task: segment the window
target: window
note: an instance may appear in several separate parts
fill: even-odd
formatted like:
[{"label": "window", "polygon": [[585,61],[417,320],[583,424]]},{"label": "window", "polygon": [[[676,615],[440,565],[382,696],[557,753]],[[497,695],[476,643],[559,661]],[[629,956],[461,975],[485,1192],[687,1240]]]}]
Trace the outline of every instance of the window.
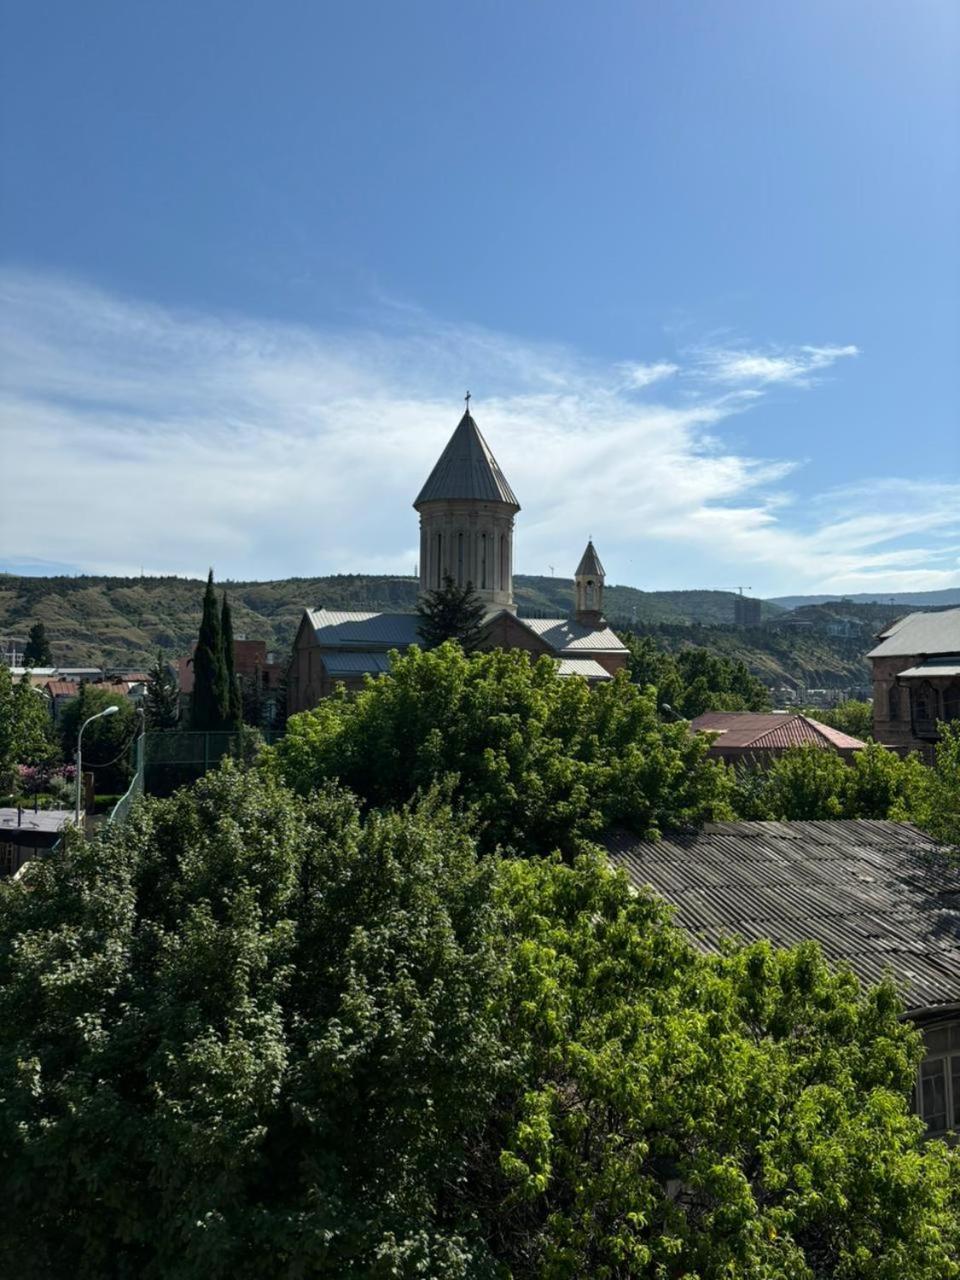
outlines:
[{"label": "window", "polygon": [[464,534],[458,532],[457,555],[457,584],[462,587],[464,584]]},{"label": "window", "polygon": [[507,539],[506,535],[501,534],[500,539],[500,587],[503,592],[509,590],[510,583],[508,547]]},{"label": "window", "polygon": [[960,719],[960,684],[955,683],[943,689],[943,719],[947,721]]},{"label": "window", "polygon": [[933,1135],[960,1127],[960,1022],[930,1029],[924,1034],[927,1056],[920,1065],[916,1095],[920,1117],[926,1122],[928,1134]]},{"label": "window", "polygon": [[441,589],[443,585],[442,554],[442,533],[436,534],[436,585],[437,589]]},{"label": "window", "polygon": [[900,691],[898,686],[894,684],[889,688],[888,701],[889,717],[892,722],[900,719]]},{"label": "window", "polygon": [[481,564],[480,569],[481,585],[481,589],[487,589],[487,536],[484,532],[481,536]]}]

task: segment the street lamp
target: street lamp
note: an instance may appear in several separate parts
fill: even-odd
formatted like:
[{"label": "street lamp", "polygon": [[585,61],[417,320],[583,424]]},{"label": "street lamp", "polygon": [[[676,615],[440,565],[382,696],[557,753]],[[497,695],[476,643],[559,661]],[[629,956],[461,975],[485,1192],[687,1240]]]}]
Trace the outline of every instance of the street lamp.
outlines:
[{"label": "street lamp", "polygon": [[88,718],[81,726],[78,734],[76,758],[76,791],[75,824],[79,829],[80,823],[82,776],[82,736],[85,728],[94,721],[100,718],[116,714],[119,709],[116,705],[111,705],[100,712]]}]

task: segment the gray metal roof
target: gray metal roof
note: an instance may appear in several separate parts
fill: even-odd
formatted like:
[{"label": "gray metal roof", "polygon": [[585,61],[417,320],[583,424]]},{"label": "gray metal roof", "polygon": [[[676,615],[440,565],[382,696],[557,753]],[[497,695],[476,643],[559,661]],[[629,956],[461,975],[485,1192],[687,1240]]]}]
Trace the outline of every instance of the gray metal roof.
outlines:
[{"label": "gray metal roof", "polygon": [[579,675],[590,681],[609,680],[613,678],[608,671],[599,664],[595,659],[585,658],[564,658],[557,659],[559,672],[561,676]]},{"label": "gray metal roof", "polygon": [[960,607],[934,612],[920,612],[909,614],[895,622],[879,635],[880,643],[868,654],[868,658],[943,654],[950,655],[960,653]]},{"label": "gray metal roof", "polygon": [[466,411],[414,503],[415,508],[426,502],[461,499],[505,503],[519,510],[519,504],[490,449],[469,412]]},{"label": "gray metal roof", "polygon": [[383,674],[390,670],[390,664],[388,654],[379,652],[369,653],[354,651],[336,651],[332,652],[324,652],[321,657],[323,664],[331,678],[354,676],[365,674]]},{"label": "gray metal roof", "polygon": [[953,677],[960,676],[960,655],[950,655],[950,656],[931,658],[911,668],[897,672],[897,679],[918,679],[934,677]]},{"label": "gray metal roof", "polygon": [[588,543],[576,571],[575,576],[605,577],[605,573],[591,538]]},{"label": "gray metal roof", "polygon": [[66,826],[74,821],[74,811],[63,809],[39,810],[35,812],[31,809],[22,809],[18,823],[18,812],[17,808],[0,808],[0,833],[7,837],[11,830],[54,833],[62,831]]},{"label": "gray metal roof", "polygon": [[808,822],[741,822],[709,824],[701,831],[652,843],[619,832],[604,841],[614,863],[622,867],[635,887],[649,886],[676,908],[676,919],[703,952],[718,951],[721,938],[738,936],[747,942],[766,938],[783,947],[808,939],[817,940],[830,960],[847,962],[864,982],[873,983],[890,973],[910,1010],[960,1002],[960,863],[913,826],[885,821],[852,820]]},{"label": "gray metal roof", "polygon": [[421,643],[418,629],[420,621],[418,614],[338,611],[318,609],[306,611],[318,645],[332,649],[353,648],[386,650],[394,647],[401,648]]},{"label": "gray metal roof", "polygon": [[584,651],[626,652],[626,648],[609,627],[594,628],[580,623],[573,619],[549,619],[517,618],[519,622],[547,643],[555,652],[575,656]]}]

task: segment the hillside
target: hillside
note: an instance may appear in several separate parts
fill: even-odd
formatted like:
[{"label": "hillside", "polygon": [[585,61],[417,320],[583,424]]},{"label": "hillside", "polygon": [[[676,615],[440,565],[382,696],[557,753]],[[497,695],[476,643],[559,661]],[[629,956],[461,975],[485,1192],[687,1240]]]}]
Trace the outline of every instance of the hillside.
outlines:
[{"label": "hillside", "polygon": [[[145,664],[161,648],[171,657],[187,652],[199,628],[203,582],[177,577],[114,578],[110,577],[19,577],[0,575],[0,635],[25,635],[33,621],[44,621],[56,661],[96,665],[125,666]],[[229,582],[221,584],[232,600],[235,631],[281,652],[290,646],[304,607],[413,611],[418,585],[412,577],[340,575],[261,582]],[[607,615],[614,624],[710,624],[731,621],[734,594],[716,591],[645,592],[630,587],[610,586],[606,595]],[[517,575],[514,589],[521,613],[531,616],[564,616],[571,611],[574,587],[571,579]],[[763,612],[772,618],[781,611],[771,605]]]},{"label": "hillside", "polygon": [[772,598],[771,603],[790,609],[811,605],[834,604],[840,605],[845,603],[891,605],[899,606],[902,613],[910,608],[938,608],[960,605],[960,587],[940,590],[896,593],[861,593],[848,596],[826,595],[798,595]]}]

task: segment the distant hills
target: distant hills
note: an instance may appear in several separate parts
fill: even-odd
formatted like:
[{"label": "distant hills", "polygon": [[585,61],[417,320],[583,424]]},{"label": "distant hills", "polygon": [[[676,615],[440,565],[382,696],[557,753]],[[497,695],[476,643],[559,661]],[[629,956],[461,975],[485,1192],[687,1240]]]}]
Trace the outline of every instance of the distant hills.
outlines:
[{"label": "distant hills", "polygon": [[890,604],[918,608],[930,608],[947,607],[960,605],[960,587],[934,591],[894,593],[862,593],[844,596],[834,595],[804,595],[775,597],[769,602],[787,609],[792,609],[808,605],[835,604],[848,601],[861,604],[866,603]]}]

